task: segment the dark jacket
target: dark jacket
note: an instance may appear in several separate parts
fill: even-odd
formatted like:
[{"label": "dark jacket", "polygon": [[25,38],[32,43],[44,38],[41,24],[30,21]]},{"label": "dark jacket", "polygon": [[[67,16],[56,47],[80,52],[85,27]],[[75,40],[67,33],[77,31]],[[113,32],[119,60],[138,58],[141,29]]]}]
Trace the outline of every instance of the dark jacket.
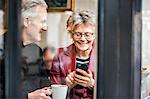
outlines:
[{"label": "dark jacket", "polygon": [[30,44],[26,46],[23,46],[22,50],[23,62],[22,60],[23,65],[22,63],[22,68],[21,72],[22,76],[21,86],[23,89],[24,94],[26,94],[35,90],[38,88],[41,88],[46,86],[50,86],[50,80],[49,80],[47,75],[46,75],[42,73],[46,73],[46,70],[43,69],[43,67],[42,63],[43,65],[42,61],[43,63],[42,56],[42,51],[40,47],[35,44]]},{"label": "dark jacket", "polygon": [[[55,56],[53,61],[51,70],[50,75],[52,84],[66,84],[65,79],[69,73],[76,70],[76,56],[75,45],[73,44],[67,47],[68,48],[59,49],[59,51],[58,55]],[[70,99],[82,99],[80,98],[85,99],[85,98],[88,99],[92,99],[93,95],[93,91],[87,88],[80,86],[74,86],[76,87],[72,88],[69,95]],[[88,67],[88,69],[92,71],[93,77],[94,77],[96,62],[96,53],[94,45],[91,53],[90,56],[90,61]]]},{"label": "dark jacket", "polygon": [[[49,86],[50,84],[50,80],[48,79],[48,75],[46,73],[48,72],[44,72],[47,70],[43,69],[42,61],[43,63],[42,56],[42,51],[40,47],[35,44],[30,44],[26,46],[22,46],[22,57],[21,74],[21,78],[22,76],[21,81],[22,79],[20,86],[21,84],[22,89],[21,91],[23,94],[23,96],[27,96],[27,92],[28,93],[37,89],[37,88],[41,88],[45,86]],[[4,39],[4,49],[2,49],[3,56],[1,57],[0,58],[0,99],[6,98],[3,96],[5,95],[4,91],[5,93],[5,65],[4,61],[5,57],[4,53],[5,45],[6,35],[8,33],[3,34],[5,35],[2,35]]]}]

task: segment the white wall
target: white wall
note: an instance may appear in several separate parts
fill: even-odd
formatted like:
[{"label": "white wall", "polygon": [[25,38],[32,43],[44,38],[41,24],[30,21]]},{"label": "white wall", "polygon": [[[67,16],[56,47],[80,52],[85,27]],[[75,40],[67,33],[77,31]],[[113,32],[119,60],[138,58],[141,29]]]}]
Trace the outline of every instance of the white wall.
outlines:
[{"label": "white wall", "polygon": [[143,0],[142,3],[143,1],[142,5],[143,3],[142,8],[142,66],[144,66],[150,68],[150,38],[149,40],[150,34],[150,5],[149,7],[150,3],[150,0]]},{"label": "white wall", "polygon": [[142,0],[142,61],[141,59],[142,63],[142,68],[145,68],[143,69],[142,69],[142,73],[141,88],[141,99],[150,99],[149,92],[150,94],[150,5],[149,7],[150,3],[150,0]]},{"label": "white wall", "polygon": [[[57,48],[62,47],[64,47],[70,44],[71,44],[72,41],[67,33],[66,28],[66,21],[70,14],[70,12],[49,12],[48,15],[48,32],[47,34],[43,34],[42,36],[43,38],[41,39],[43,39],[41,43],[41,47],[44,47],[48,45],[53,46]],[[75,10],[80,9],[92,10],[96,15],[97,13],[97,0],[74,0],[75,2]]]}]

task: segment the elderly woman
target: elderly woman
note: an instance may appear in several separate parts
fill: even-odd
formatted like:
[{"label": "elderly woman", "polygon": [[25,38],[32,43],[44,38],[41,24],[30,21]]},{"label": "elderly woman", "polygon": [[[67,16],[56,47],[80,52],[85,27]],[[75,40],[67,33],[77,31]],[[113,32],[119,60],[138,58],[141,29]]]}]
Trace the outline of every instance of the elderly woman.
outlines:
[{"label": "elderly woman", "polygon": [[88,99],[92,99],[93,97],[93,89],[95,85],[95,81],[94,77],[96,61],[96,52],[94,44],[95,34],[95,28],[96,22],[95,17],[93,13],[89,11],[86,11],[82,10],[84,11],[74,12],[69,18],[67,22],[67,29],[73,40],[73,44],[65,48],[61,48],[59,49],[59,53],[55,56],[52,64],[51,73],[50,72],[52,84],[66,84],[69,88],[69,92],[68,97],[71,99],[84,99],[84,98]]}]

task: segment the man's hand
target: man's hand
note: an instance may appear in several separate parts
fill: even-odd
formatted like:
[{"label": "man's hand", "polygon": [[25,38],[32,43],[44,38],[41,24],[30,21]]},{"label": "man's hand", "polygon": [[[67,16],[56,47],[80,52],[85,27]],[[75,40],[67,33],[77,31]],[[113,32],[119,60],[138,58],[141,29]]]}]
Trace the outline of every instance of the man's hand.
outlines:
[{"label": "man's hand", "polygon": [[74,81],[76,83],[84,87],[86,87],[90,88],[90,89],[94,87],[95,83],[95,81],[92,76],[92,73],[89,69],[87,73],[86,71],[79,69],[75,70],[79,73],[81,74],[75,74]]},{"label": "man's hand", "polygon": [[50,96],[51,94],[50,87],[45,87],[41,89],[38,89],[30,93],[28,93],[28,99],[51,99]]}]

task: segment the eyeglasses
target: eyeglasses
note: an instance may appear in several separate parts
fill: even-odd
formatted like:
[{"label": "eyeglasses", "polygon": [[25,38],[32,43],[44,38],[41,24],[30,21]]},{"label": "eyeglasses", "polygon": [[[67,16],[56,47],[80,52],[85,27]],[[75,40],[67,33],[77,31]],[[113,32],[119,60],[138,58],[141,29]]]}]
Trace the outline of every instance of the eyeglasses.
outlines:
[{"label": "eyeglasses", "polygon": [[73,32],[73,37],[76,39],[80,39],[84,34],[84,36],[87,40],[91,40],[94,36],[94,33],[88,32],[83,33],[79,32]]}]

